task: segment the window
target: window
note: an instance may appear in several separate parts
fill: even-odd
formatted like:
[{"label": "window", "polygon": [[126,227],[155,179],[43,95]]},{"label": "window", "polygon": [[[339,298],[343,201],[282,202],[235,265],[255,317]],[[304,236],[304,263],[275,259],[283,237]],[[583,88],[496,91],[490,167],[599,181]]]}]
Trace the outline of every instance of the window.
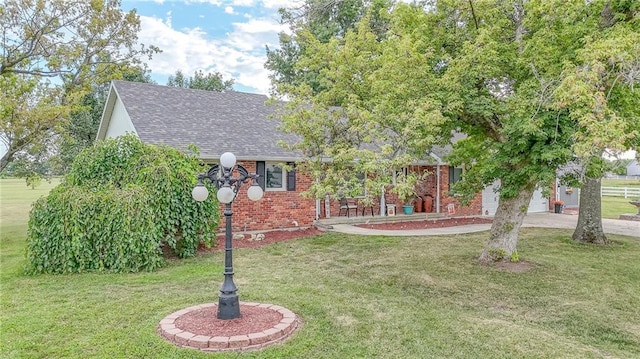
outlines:
[{"label": "window", "polygon": [[[262,161],[258,161],[256,164],[256,171],[259,176],[258,181],[259,185],[266,191],[279,191],[277,190],[295,191],[296,179],[296,173],[295,169],[288,171],[284,171],[276,162],[270,163]],[[293,163],[287,164],[293,166]]]},{"label": "window", "polygon": [[266,163],[265,166],[265,183],[266,189],[282,190],[286,189],[285,184],[285,178],[283,175],[283,169],[274,164]]},{"label": "window", "polygon": [[450,165],[449,170],[449,184],[450,186],[455,183],[461,180],[463,169],[458,167],[451,167]]},{"label": "window", "polygon": [[406,178],[408,176],[409,170],[408,172],[408,167],[403,167],[402,169],[394,171],[392,180],[392,184],[395,186],[397,184],[398,180],[398,178],[402,177]]}]

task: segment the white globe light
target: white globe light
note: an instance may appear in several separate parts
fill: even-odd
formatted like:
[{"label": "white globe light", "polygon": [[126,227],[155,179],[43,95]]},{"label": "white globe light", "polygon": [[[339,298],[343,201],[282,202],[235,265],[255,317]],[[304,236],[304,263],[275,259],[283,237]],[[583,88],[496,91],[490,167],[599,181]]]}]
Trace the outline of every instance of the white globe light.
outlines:
[{"label": "white globe light", "polygon": [[262,189],[259,185],[251,185],[247,191],[247,194],[250,200],[254,201],[258,201],[259,200],[263,197],[263,193],[264,193]]},{"label": "white globe light", "polygon": [[231,188],[226,186],[221,188],[217,191],[217,197],[219,201],[219,202],[227,204],[232,202],[235,196],[235,194]]},{"label": "white globe light", "polygon": [[202,185],[198,185],[192,189],[192,196],[195,201],[202,202],[208,197],[208,191],[206,187]]},{"label": "white globe light", "polygon": [[224,152],[220,157],[220,164],[225,168],[231,168],[235,166],[236,162],[236,157],[233,153],[229,152]]}]

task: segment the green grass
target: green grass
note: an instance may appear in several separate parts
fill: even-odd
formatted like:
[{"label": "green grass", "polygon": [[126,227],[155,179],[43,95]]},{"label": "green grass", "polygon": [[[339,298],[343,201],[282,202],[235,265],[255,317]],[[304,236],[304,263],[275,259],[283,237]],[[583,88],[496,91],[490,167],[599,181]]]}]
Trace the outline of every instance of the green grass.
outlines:
[{"label": "green grass", "polygon": [[[621,214],[637,213],[638,208],[628,202],[636,198],[613,197],[605,196],[602,199],[602,218],[609,218],[618,219]],[[640,179],[635,180],[609,179],[604,178],[602,181],[602,187],[617,187],[640,188]]]},{"label": "green grass", "polygon": [[602,199],[602,217],[607,218],[618,219],[621,214],[633,214],[638,213],[638,208],[628,202],[632,200],[631,198],[616,197],[612,197],[604,196]]},{"label": "green grass", "polygon": [[[486,241],[487,233],[456,236],[422,237],[367,237],[330,234],[253,249],[234,250],[234,264],[241,300],[280,304],[301,316],[305,324],[289,341],[257,352],[206,354],[168,344],[155,333],[159,321],[172,312],[196,304],[215,302],[222,275],[223,253],[206,254],[187,260],[171,262],[158,272],[131,274],[94,274],[25,276],[22,271],[26,232],[26,216],[31,201],[37,196],[28,190],[10,190],[6,180],[1,180],[2,222],[0,242],[1,269],[0,278],[0,357],[8,358],[416,358],[640,358],[640,239],[611,235],[616,244],[605,248],[571,243],[569,230],[522,229],[520,237],[519,257],[534,264],[533,269],[519,274],[479,265],[474,261]],[[13,208],[5,212],[5,204]]]},{"label": "green grass", "polygon": [[49,182],[42,180],[41,185],[33,189],[27,186],[24,179],[11,179],[0,179],[0,198],[1,202],[0,211],[0,223],[3,229],[6,226],[25,224],[28,219],[28,215],[31,208],[30,204],[40,197],[47,194],[54,187],[60,183],[60,178],[54,178]]},{"label": "green grass", "polygon": [[640,188],[640,177],[639,179],[629,180],[615,179],[611,179],[603,178],[601,184],[604,187],[623,187]]}]

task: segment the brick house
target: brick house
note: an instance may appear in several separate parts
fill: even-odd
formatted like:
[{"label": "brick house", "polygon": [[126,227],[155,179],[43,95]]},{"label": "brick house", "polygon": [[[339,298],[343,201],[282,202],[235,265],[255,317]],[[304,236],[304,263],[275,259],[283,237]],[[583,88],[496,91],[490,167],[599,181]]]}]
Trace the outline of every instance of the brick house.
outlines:
[{"label": "brick house", "polygon": [[[273,107],[265,104],[268,98],[262,95],[231,91],[222,93],[123,81],[112,81],[96,140],[116,137],[129,132],[138,136],[144,143],[156,145],[163,144],[185,151],[192,145],[197,146],[202,161],[211,164],[216,163],[222,153],[228,151],[235,154],[239,163],[266,179],[262,185],[265,192],[263,199],[257,202],[249,201],[243,189],[234,202],[234,231],[245,231],[312,226],[315,220],[339,215],[340,207],[338,201],[331,199],[314,199],[306,198],[300,194],[310,187],[312,179],[301,173],[284,171],[279,165],[303,160],[301,155],[284,149],[277,144],[278,140],[295,141],[294,136],[284,134],[277,129],[278,121],[272,118]],[[408,167],[409,171],[428,171],[429,175],[422,185],[420,195],[430,197],[432,205],[426,211],[450,213],[457,215],[492,215],[497,207],[497,198],[492,190],[478,193],[469,206],[461,206],[456,199],[448,195],[450,184],[459,179],[462,169],[449,167],[442,159],[446,154],[446,149],[439,149],[425,158],[425,162]],[[386,214],[380,203],[375,203],[372,209],[367,207],[367,213]],[[401,205],[394,195],[388,194],[384,196],[387,204]],[[549,206],[545,202],[543,211]]]}]

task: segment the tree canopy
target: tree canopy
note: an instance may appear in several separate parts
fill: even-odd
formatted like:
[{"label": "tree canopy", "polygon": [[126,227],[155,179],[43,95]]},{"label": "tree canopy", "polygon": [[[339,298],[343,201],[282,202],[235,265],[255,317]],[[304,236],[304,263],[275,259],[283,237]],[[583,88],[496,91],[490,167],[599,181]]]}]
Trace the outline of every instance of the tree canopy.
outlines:
[{"label": "tree canopy", "polygon": [[139,18],[135,11],[122,12],[119,0],[98,1],[64,0],[8,0],[0,4],[0,21],[2,28],[0,62],[0,114],[2,118],[0,135],[6,150],[0,162],[0,171],[18,155],[38,153],[51,146],[52,142],[71,113],[80,106],[83,98],[95,85],[107,83],[112,79],[119,79],[132,67],[141,66],[143,58],[159,51],[155,46],[137,45],[137,34],[140,27]]},{"label": "tree canopy", "polygon": [[638,16],[640,5],[629,1],[608,1],[603,3],[599,14],[579,14],[575,19],[577,23],[585,23],[584,19],[590,15],[592,20],[588,22],[590,32],[583,45],[573,60],[564,62],[562,77],[555,93],[556,107],[569,109],[576,128],[573,149],[576,158],[574,162],[581,165],[570,175],[582,183],[578,223],[572,239],[579,241],[604,244],[609,242],[602,229],[600,185],[600,179],[608,168],[602,156],[604,152],[619,152],[640,147],[640,96],[635,88],[640,81],[640,20]]},{"label": "tree canopy", "polygon": [[192,77],[186,77],[179,69],[176,73],[168,78],[167,86],[196,89],[219,92],[233,90],[234,79],[224,80],[222,74],[217,72],[205,74],[202,70],[196,71]]},{"label": "tree canopy", "polygon": [[316,70],[299,67],[295,65],[305,54],[307,49],[306,36],[301,36],[300,31],[308,31],[319,43],[325,43],[334,38],[343,38],[349,30],[353,29],[364,16],[369,13],[369,23],[376,36],[384,36],[388,27],[388,19],[384,14],[392,7],[393,1],[389,0],[375,0],[371,1],[355,0],[305,0],[299,7],[284,9],[280,9],[281,21],[286,24],[293,30],[292,34],[284,32],[279,34],[279,47],[273,49],[266,47],[267,57],[266,68],[271,71],[272,91],[277,94],[283,92],[278,87],[283,84],[306,83],[315,91],[319,91],[322,87],[316,80]]},{"label": "tree canopy", "polygon": [[[301,135],[300,142],[288,145],[304,152],[307,170],[319,177],[314,189],[328,190],[353,170],[381,174],[426,157],[431,146],[449,141],[455,132],[462,132],[465,137],[452,144],[453,149],[447,160],[450,164],[464,167],[464,174],[455,191],[468,199],[487,185],[499,181],[500,202],[487,245],[480,258],[484,262],[517,258],[517,235],[533,192],[537,188],[546,189],[555,177],[557,167],[568,162],[581,150],[598,146],[630,146],[631,141],[618,142],[622,138],[637,138],[637,133],[629,132],[629,124],[637,125],[637,97],[632,81],[624,81],[637,71],[618,77],[612,69],[627,69],[637,62],[637,26],[637,5],[623,1],[468,1],[441,0],[425,2],[424,6],[398,4],[389,11],[380,11],[389,25],[383,37],[375,33],[371,25],[372,15],[364,16],[354,28],[327,40],[320,39],[310,26],[299,26],[293,36],[301,49],[291,68],[295,74],[313,74],[313,82],[283,77],[275,78],[276,92],[290,99],[283,117],[283,129]],[[598,56],[591,47],[607,49],[607,36],[601,34],[600,23],[608,19],[604,14],[626,4],[635,11],[616,13],[615,18],[625,18],[606,30],[622,35],[623,43],[617,43],[619,64],[603,54],[604,69],[589,70],[589,56]],[[602,88],[598,73],[606,76],[612,90],[602,90],[618,103],[624,103],[617,115],[597,118],[598,102],[588,95],[579,101],[573,101],[576,78],[584,78],[591,92]],[[390,182],[383,177],[376,186]]]}]

